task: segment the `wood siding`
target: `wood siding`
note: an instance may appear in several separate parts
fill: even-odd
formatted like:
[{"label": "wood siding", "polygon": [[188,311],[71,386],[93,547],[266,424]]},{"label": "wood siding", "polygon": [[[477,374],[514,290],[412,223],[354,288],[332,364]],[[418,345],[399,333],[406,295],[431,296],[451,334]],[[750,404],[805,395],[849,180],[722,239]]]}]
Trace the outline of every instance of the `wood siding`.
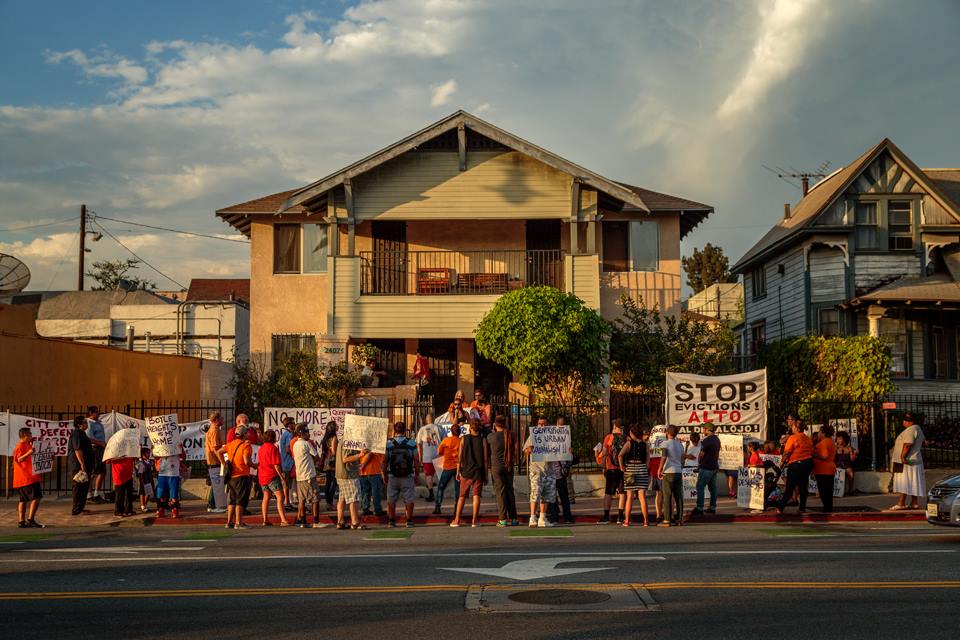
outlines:
[{"label": "wood siding", "polygon": [[571,177],[517,152],[467,152],[467,171],[459,171],[458,154],[454,152],[423,151],[407,153],[355,179],[354,196],[357,219],[428,219],[569,218],[571,192]]},{"label": "wood siding", "polygon": [[[805,280],[803,254],[801,248],[795,248],[792,252],[773,261],[765,263],[763,267],[766,275],[766,296],[757,300],[753,298],[751,273],[747,273],[744,278],[745,288],[747,347],[749,353],[751,348],[749,330],[752,324],[761,321],[766,322],[766,338],[767,342],[806,334],[806,320],[807,308],[805,300]],[[783,264],[785,270],[782,276],[778,273],[778,264]]]},{"label": "wood siding", "polygon": [[905,275],[921,275],[920,257],[913,253],[892,253],[884,254],[858,253],[855,258],[855,285],[858,291],[867,291]]},{"label": "wood siding", "polygon": [[883,153],[864,170],[851,185],[847,193],[875,194],[906,193],[923,193],[923,189],[917,184],[896,160],[888,153]]},{"label": "wood siding", "polygon": [[960,224],[954,216],[938,202],[929,195],[925,195],[922,199],[923,224],[928,225],[956,225],[960,228]]},{"label": "wood siding", "polygon": [[586,306],[599,311],[601,307],[601,299],[599,283],[599,256],[595,255],[587,255],[565,256],[565,282],[571,283],[565,286],[584,302]]},{"label": "wood siding", "polygon": [[810,250],[808,255],[810,278],[810,299],[812,303],[831,302],[840,302],[846,299],[844,254],[840,249],[825,247],[817,247]]}]

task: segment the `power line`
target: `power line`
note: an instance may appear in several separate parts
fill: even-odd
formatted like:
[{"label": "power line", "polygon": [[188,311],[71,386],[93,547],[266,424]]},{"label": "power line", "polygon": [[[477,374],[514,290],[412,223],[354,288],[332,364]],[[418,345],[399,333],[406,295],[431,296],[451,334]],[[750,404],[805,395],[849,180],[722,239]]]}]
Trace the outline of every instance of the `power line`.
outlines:
[{"label": "power line", "polygon": [[158,230],[211,239],[249,244],[248,240],[237,239],[211,235],[162,227],[124,220],[115,219],[97,214],[94,214],[96,219],[101,219],[114,222],[135,226]]},{"label": "power line", "polygon": [[99,223],[95,218],[93,223],[139,261],[143,262],[147,266],[163,277],[172,282],[182,289],[186,289],[185,286],[164,273],[130,249],[124,244],[105,227]]},{"label": "power line", "polygon": [[11,227],[0,229],[0,232],[17,232],[32,229],[47,227],[62,224],[66,222],[71,222],[75,220],[75,217],[71,217],[53,222],[40,224],[17,227]]},{"label": "power line", "polygon": [[70,244],[64,252],[59,261],[56,270],[51,277],[46,288],[49,291],[54,281],[59,274],[62,267],[67,256],[71,251],[77,242],[78,236],[73,236]]}]

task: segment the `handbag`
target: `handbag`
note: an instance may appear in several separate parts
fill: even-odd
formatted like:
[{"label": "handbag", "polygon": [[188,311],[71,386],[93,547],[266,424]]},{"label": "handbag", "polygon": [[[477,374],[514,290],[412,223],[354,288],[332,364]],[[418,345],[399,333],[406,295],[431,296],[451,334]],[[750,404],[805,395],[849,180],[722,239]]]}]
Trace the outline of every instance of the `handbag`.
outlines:
[{"label": "handbag", "polygon": [[892,473],[896,474],[898,473],[902,473],[904,469],[904,464],[899,462],[893,462],[891,467]]}]

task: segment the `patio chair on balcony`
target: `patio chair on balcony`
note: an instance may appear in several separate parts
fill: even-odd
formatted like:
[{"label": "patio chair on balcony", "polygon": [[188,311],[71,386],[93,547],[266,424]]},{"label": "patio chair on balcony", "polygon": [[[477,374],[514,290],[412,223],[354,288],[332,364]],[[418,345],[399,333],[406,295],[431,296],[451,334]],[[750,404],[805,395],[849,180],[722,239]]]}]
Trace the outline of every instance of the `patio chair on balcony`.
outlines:
[{"label": "patio chair on balcony", "polygon": [[508,287],[508,275],[505,273],[463,273],[458,276],[457,288],[459,292],[463,293],[486,294],[498,294],[506,292]]},{"label": "patio chair on balcony", "polygon": [[417,293],[420,295],[437,295],[450,293],[454,277],[453,269],[437,267],[439,268],[422,268],[417,271]]}]

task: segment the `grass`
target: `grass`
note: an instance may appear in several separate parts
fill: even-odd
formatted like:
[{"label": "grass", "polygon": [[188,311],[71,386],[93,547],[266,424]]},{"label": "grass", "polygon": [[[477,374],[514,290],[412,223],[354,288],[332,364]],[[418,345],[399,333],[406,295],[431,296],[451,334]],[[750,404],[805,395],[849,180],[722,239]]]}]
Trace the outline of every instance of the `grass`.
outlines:
[{"label": "grass", "polygon": [[548,529],[532,528],[525,529],[515,529],[510,531],[510,537],[573,537],[571,529],[559,528]]},{"label": "grass", "polygon": [[198,531],[192,532],[179,539],[192,541],[203,540],[216,540],[228,538],[235,535],[236,531],[223,529],[224,530],[204,531]]},{"label": "grass", "polygon": [[0,536],[0,542],[21,542],[42,541],[54,537],[55,534],[49,533],[25,533],[21,534],[13,534],[4,536]]},{"label": "grass", "polygon": [[408,530],[383,530],[381,531],[373,531],[364,539],[372,540],[395,539],[408,539],[413,536],[414,531]]},{"label": "grass", "polygon": [[774,528],[769,528],[761,529],[762,532],[772,537],[785,536],[795,537],[798,536],[805,536],[822,537],[833,536],[834,534],[824,532],[821,530],[809,528],[797,527],[778,527]]}]

